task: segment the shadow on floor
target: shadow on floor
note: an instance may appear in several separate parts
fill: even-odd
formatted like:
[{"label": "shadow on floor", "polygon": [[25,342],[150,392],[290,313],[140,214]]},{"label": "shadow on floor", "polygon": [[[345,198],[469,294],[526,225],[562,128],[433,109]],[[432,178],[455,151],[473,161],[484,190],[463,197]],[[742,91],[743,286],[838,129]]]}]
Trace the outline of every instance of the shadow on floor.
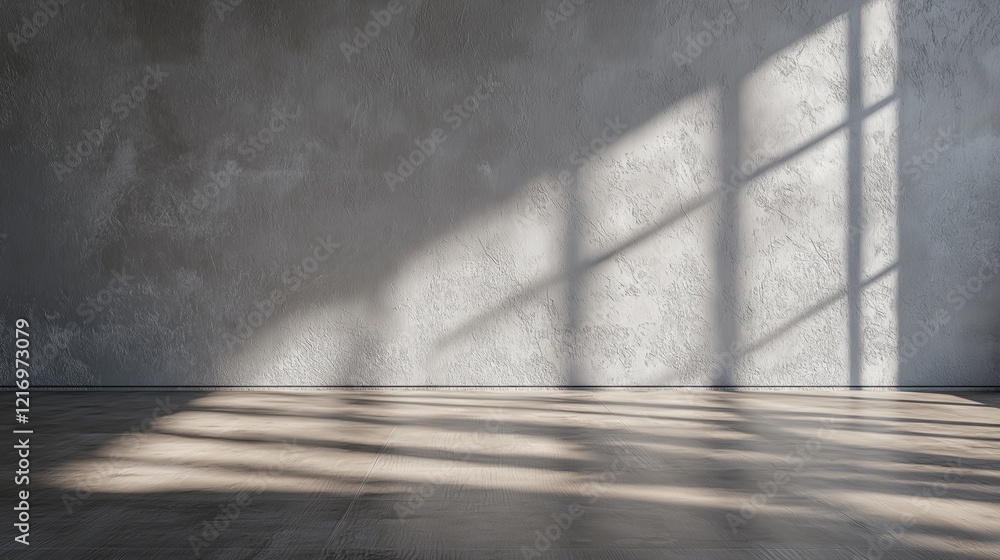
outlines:
[{"label": "shadow on floor", "polygon": [[[1000,423],[996,394],[858,393],[610,392],[367,392],[303,391],[295,392],[43,393],[35,401],[31,455],[31,547],[6,541],[4,558],[50,558],[57,554],[80,558],[665,558],[993,558],[1000,545],[1000,444],[991,434]],[[5,507],[12,508],[15,486],[7,482]],[[164,404],[172,412],[145,423]],[[11,448],[4,457],[15,465]]]}]

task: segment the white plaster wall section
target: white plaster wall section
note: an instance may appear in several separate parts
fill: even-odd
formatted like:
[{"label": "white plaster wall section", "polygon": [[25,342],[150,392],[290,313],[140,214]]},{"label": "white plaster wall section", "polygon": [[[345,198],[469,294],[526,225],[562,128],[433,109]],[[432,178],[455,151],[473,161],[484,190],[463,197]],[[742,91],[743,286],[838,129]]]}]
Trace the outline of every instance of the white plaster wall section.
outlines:
[{"label": "white plaster wall section", "polygon": [[624,133],[606,144],[606,148],[575,171],[583,193],[582,201],[590,228],[585,258],[593,258],[602,255],[626,242],[645,226],[651,225],[668,213],[699,202],[719,186],[708,178],[714,172],[716,143],[718,94],[716,88],[706,88],[672,104],[659,114],[640,123],[631,123],[628,114],[610,116],[606,119],[594,118],[595,131],[592,138],[578,142],[581,147],[604,139],[602,127],[606,121],[616,121],[625,125]]},{"label": "white plaster wall section", "polygon": [[895,94],[899,62],[899,34],[897,30],[899,11],[898,0],[869,0],[861,6],[862,73],[862,98],[865,106],[868,107]]},{"label": "white plaster wall section", "polygon": [[[217,373],[218,385],[255,386],[268,386],[377,384],[391,381],[389,377],[371,378],[365,379],[351,369],[353,356],[368,329],[364,323],[358,320],[360,303],[339,301],[326,307],[317,306],[295,312],[277,315],[255,332],[251,343],[239,345],[220,365]],[[369,353],[369,358],[378,359],[378,354]]]},{"label": "white plaster wall section", "polygon": [[613,384],[628,381],[638,384],[694,384],[706,382],[705,357],[711,350],[711,283],[712,231],[716,221],[711,209],[720,183],[715,180],[719,95],[715,88],[706,88],[678,101],[653,118],[632,127],[603,154],[578,171],[586,225],[581,260],[590,264],[584,296],[586,307],[583,325],[598,384]]},{"label": "white plaster wall section", "polygon": [[[299,385],[378,384],[371,371],[380,367],[384,357],[378,345],[379,335],[378,317],[372,315],[362,299],[330,298],[320,297],[332,280],[336,281],[356,256],[337,240],[345,237],[340,228],[334,227],[282,248],[269,247],[254,252],[272,251],[290,255],[279,270],[262,271],[244,281],[237,292],[250,296],[238,299],[237,308],[229,311],[215,324],[217,343],[226,348],[225,356],[213,370],[223,381],[219,385]],[[361,366],[356,363],[364,353],[371,362]],[[294,375],[297,367],[302,375]]]},{"label": "white plaster wall section", "polygon": [[894,102],[864,119],[862,138],[862,217],[859,229],[850,233],[861,237],[861,295],[860,310],[863,335],[861,383],[892,387],[897,382],[898,358],[899,262],[900,258],[898,222],[900,189],[898,175],[899,135],[898,112]]},{"label": "white plaster wall section", "polygon": [[[862,99],[866,111],[863,123],[863,215],[861,220],[862,254],[862,281],[895,265],[899,259],[898,204],[900,189],[898,174],[899,166],[899,148],[898,96],[895,90],[899,62],[896,30],[897,0],[877,0],[865,4],[861,11]],[[895,304],[895,295],[891,301],[886,299],[884,309],[891,309]]]},{"label": "white plaster wall section", "polygon": [[897,23],[898,0],[875,0],[862,5],[860,38],[862,83],[861,92],[863,105],[866,111],[862,127],[862,214],[858,230],[849,232],[860,237],[861,255],[861,293],[860,308],[862,336],[862,370],[859,377],[862,384],[893,386],[898,382],[898,313],[899,217],[898,200],[900,195],[898,97],[895,90],[899,63]]},{"label": "white plaster wall section", "polygon": [[[544,14],[557,0],[528,15],[501,3],[407,3],[366,47],[346,60],[341,46],[381,8],[349,2],[273,7],[245,1],[219,19],[210,2],[170,4],[170,21],[190,23],[180,30],[159,25],[156,6],[120,9],[91,3],[41,43],[3,52],[0,118],[13,162],[0,168],[12,205],[4,204],[0,258],[13,287],[5,314],[21,316],[24,305],[41,320],[86,296],[57,278],[122,269],[142,280],[120,310],[74,349],[71,367],[53,369],[47,380],[149,384],[195,383],[562,384],[571,368],[588,371],[594,384],[698,384],[716,381],[720,339],[739,338],[735,354],[750,351],[733,381],[751,384],[842,385],[851,362],[848,322],[860,317],[862,383],[891,383],[899,346],[941,308],[953,316],[898,372],[901,384],[983,381],[999,358],[996,288],[987,284],[959,310],[947,295],[999,247],[1000,43],[998,8],[988,2],[889,0],[778,3],[751,0],[741,12],[734,2],[575,4],[574,14],[551,30]],[[353,256],[320,275],[230,356],[223,336],[303,253],[315,231],[335,226]],[[442,124],[442,112],[471,93],[477,76],[494,77],[502,85],[396,194],[377,186],[400,151]],[[150,64],[170,73],[87,162],[58,182],[48,164],[96,122]],[[304,112],[202,213],[180,211],[179,204],[236,155],[241,141],[266,125],[271,107],[285,101]],[[847,20],[853,9],[861,13],[862,181],[849,185]],[[848,188],[860,188],[861,309],[847,310]],[[727,6],[737,17],[688,65],[678,70],[670,54]],[[627,128],[594,157],[572,154],[593,144],[610,118]],[[732,164],[764,169],[745,185],[730,186]],[[738,92],[738,122],[720,122],[720,113]],[[731,192],[739,204],[735,229],[723,203]],[[941,129],[954,129],[954,143],[939,139]],[[921,156],[919,177],[908,173]]]},{"label": "white plaster wall section", "polygon": [[[474,382],[489,385],[561,384],[554,362],[562,351],[565,319],[561,310],[565,282],[562,262],[563,216],[546,201],[540,206],[515,200],[493,215],[456,231],[427,252],[410,261],[395,283],[399,288],[396,301],[406,306],[406,315],[400,317],[401,337],[419,346],[429,383],[443,383],[475,374]],[[542,178],[532,192],[546,191],[553,197],[564,196]],[[471,372],[492,372],[485,378]]]},{"label": "white plaster wall section", "polygon": [[[847,361],[846,298],[842,297],[846,287],[847,131],[843,126],[847,117],[847,20],[842,16],[760,63],[745,81],[741,101],[742,159],[765,148],[764,166],[780,158],[784,161],[755,179],[739,194],[743,230],[739,236],[743,291],[742,336],[739,346],[747,352],[737,373],[743,382],[762,385],[839,385]],[[798,134],[777,133],[772,123],[787,120],[797,123]],[[794,65],[785,57],[794,52]]]}]

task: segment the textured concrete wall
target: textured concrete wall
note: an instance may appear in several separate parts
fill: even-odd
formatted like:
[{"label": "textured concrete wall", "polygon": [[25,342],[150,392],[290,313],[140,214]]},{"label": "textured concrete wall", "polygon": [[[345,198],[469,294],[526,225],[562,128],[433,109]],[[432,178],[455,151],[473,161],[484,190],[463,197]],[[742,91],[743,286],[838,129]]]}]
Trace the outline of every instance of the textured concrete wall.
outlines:
[{"label": "textured concrete wall", "polygon": [[[13,348],[13,320],[23,316],[31,323],[34,385],[490,385],[1000,386],[1000,154],[1000,8],[987,0],[610,2],[582,1],[135,1],[6,1],[0,9],[0,174],[3,348]],[[10,386],[14,374],[5,363],[2,382]]]}]

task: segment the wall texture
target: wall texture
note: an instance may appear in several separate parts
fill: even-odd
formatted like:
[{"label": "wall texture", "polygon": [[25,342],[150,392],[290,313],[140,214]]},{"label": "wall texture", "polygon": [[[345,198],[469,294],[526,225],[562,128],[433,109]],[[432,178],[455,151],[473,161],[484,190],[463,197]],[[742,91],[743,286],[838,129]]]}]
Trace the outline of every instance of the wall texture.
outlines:
[{"label": "wall texture", "polygon": [[[31,0],[0,5],[0,128],[0,315],[3,347],[12,349],[15,318],[31,322],[34,386],[241,385],[999,386],[1000,365],[1000,7],[988,0],[609,2],[583,1],[137,1]],[[12,385],[13,371],[4,363],[3,384]]]}]

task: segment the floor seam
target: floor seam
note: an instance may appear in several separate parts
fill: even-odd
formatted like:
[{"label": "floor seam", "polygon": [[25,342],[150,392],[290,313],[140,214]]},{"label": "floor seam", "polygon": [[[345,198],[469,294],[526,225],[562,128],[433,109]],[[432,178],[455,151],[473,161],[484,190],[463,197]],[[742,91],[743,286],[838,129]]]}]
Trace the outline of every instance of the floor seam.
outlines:
[{"label": "floor seam", "polygon": [[355,495],[341,519],[335,527],[322,552],[324,559],[331,545],[339,533],[341,527],[350,513],[361,494],[363,488],[388,445],[395,430],[399,426],[393,426],[382,447],[377,454],[373,462],[361,483]]},{"label": "floor seam", "polygon": [[594,394],[593,396],[612,416],[614,418],[628,431],[631,433],[635,433],[622,421],[620,417],[619,417],[600,399],[598,395]]}]

